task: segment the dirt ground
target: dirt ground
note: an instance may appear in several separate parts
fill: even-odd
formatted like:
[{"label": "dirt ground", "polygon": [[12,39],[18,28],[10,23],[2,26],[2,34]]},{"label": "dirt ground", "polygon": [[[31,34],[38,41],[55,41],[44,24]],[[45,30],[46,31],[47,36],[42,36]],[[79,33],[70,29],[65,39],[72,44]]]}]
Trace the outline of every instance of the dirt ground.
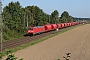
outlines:
[{"label": "dirt ground", "polygon": [[25,60],[58,60],[60,57],[60,60],[67,60],[64,58],[67,58],[67,54],[65,53],[71,53],[69,58],[69,60],[90,60],[90,26],[88,23],[87,25],[81,26],[73,29],[69,31],[56,36],[48,39],[44,41],[34,45],[26,48],[27,49],[20,50],[14,53],[16,57],[21,58],[23,58]]}]

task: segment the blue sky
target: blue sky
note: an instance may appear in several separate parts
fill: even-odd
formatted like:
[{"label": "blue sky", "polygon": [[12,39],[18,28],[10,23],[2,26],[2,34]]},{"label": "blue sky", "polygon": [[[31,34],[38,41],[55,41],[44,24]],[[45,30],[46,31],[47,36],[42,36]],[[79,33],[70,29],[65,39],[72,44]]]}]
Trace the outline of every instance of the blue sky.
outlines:
[{"label": "blue sky", "polygon": [[32,6],[30,5],[35,5],[36,7],[36,5],[42,9],[43,9],[44,12],[48,14],[51,14],[54,10],[58,10],[60,16],[63,11],[68,11],[71,16],[76,17],[89,17],[90,19],[90,0],[4,0],[3,3],[3,7],[7,5],[9,5],[7,4],[12,1],[16,2],[14,1],[19,1],[21,5],[21,6],[25,7],[29,5]]}]

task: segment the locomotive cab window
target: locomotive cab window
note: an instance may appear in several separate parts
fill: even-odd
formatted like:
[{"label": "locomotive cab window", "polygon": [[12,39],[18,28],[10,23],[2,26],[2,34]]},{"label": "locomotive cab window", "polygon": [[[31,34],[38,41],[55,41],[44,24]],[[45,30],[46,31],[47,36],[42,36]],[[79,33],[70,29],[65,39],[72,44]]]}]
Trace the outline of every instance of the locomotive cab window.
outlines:
[{"label": "locomotive cab window", "polygon": [[33,30],[33,28],[29,28],[28,30]]}]

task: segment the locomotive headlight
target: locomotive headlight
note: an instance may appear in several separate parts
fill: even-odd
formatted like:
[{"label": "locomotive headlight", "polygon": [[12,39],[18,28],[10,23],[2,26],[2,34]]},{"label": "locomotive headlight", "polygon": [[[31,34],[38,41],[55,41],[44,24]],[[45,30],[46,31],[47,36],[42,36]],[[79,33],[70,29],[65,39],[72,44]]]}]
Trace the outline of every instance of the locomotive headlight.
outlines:
[{"label": "locomotive headlight", "polygon": [[34,31],[28,31],[29,33]]},{"label": "locomotive headlight", "polygon": [[31,32],[33,32],[32,30]]}]

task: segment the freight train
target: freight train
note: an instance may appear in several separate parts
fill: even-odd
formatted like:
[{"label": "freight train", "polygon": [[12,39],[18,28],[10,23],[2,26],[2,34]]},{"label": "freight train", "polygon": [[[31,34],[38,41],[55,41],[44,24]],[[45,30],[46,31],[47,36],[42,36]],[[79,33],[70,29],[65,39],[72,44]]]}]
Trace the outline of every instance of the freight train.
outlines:
[{"label": "freight train", "polygon": [[43,26],[32,26],[28,28],[28,35],[34,35],[46,32],[52,31],[58,29],[60,29],[73,26],[80,24],[77,22],[68,22],[70,23],[66,23],[54,24],[47,24]]}]

